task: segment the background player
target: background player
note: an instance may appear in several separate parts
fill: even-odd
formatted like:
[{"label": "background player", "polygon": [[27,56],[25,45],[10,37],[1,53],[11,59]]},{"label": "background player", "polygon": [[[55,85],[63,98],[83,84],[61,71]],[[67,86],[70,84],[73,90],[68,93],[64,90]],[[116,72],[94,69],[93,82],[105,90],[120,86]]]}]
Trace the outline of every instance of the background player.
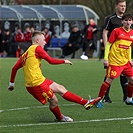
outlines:
[{"label": "background player", "polygon": [[99,97],[103,98],[108,88],[112,83],[114,78],[117,78],[121,74],[126,75],[129,81],[127,88],[127,99],[125,100],[126,104],[131,105],[133,105],[133,99],[132,101],[133,91],[133,68],[132,70],[133,63],[131,59],[131,46],[133,43],[133,29],[132,31],[131,26],[133,23],[133,19],[132,15],[128,14],[124,14],[126,15],[123,15],[122,20],[123,27],[117,28],[113,30],[108,41],[108,42],[105,47],[104,64],[106,67],[107,65],[106,75],[106,79],[103,83],[100,89],[100,91],[98,97]]},{"label": "background player", "polygon": [[[115,0],[115,8],[116,12],[113,14],[106,17],[105,20],[104,26],[103,35],[104,46],[106,46],[108,39],[110,35],[113,30],[114,29],[122,26],[122,24],[121,19],[126,9],[126,0]],[[123,101],[125,101],[127,96],[127,92],[126,90],[128,82],[126,77],[122,75],[120,77],[120,82],[122,87],[123,93]],[[113,103],[112,102],[110,98],[109,95],[110,87],[107,91],[103,100],[103,102],[109,103]],[[106,69],[106,66],[105,67]],[[106,77],[105,78],[106,80]]]}]

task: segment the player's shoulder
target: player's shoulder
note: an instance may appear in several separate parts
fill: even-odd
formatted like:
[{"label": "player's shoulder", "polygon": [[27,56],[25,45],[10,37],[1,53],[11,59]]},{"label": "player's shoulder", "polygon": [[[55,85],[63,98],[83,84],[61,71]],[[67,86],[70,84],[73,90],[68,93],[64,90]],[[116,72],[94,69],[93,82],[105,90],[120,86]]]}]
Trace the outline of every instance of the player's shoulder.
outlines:
[{"label": "player's shoulder", "polygon": [[130,30],[130,34],[133,34],[133,29],[131,27]]},{"label": "player's shoulder", "polygon": [[39,46],[37,45],[32,44],[25,52],[31,53],[35,52],[37,47]]},{"label": "player's shoulder", "polygon": [[105,17],[105,20],[110,20],[108,19],[116,18],[117,17],[116,13],[112,14],[111,14]]},{"label": "player's shoulder", "polygon": [[32,49],[36,49],[38,46],[39,45],[33,44],[27,49],[31,50]]},{"label": "player's shoulder", "polygon": [[35,53],[41,54],[46,52],[41,46],[37,45],[35,48]]},{"label": "player's shoulder", "polygon": [[111,32],[113,32],[117,34],[123,33],[123,27],[118,27],[116,28]]},{"label": "player's shoulder", "polygon": [[116,30],[122,30],[124,28],[122,26],[120,27],[113,28]]}]

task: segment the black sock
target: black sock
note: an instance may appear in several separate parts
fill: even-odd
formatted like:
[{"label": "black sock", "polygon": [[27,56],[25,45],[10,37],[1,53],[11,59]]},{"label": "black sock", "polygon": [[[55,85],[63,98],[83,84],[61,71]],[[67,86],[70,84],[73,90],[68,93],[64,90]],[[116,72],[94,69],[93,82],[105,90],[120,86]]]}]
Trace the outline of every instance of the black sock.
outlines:
[{"label": "black sock", "polygon": [[121,75],[120,77],[120,81],[123,92],[123,101],[125,101],[127,97],[127,89],[128,81],[126,77]]}]

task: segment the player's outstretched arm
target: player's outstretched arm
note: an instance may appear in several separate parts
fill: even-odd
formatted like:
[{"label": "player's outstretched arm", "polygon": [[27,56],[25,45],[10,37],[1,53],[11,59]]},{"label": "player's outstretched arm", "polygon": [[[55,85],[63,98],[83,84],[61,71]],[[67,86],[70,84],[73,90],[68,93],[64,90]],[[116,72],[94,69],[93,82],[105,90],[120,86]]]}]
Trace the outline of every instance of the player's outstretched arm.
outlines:
[{"label": "player's outstretched arm", "polygon": [[16,74],[19,68],[20,69],[22,66],[22,57],[20,57],[20,58],[17,62],[12,69],[10,80],[9,86],[8,89],[10,91],[14,90],[14,85]]},{"label": "player's outstretched arm", "polygon": [[65,62],[65,64],[69,64],[72,65],[73,63],[68,60],[64,60]]}]

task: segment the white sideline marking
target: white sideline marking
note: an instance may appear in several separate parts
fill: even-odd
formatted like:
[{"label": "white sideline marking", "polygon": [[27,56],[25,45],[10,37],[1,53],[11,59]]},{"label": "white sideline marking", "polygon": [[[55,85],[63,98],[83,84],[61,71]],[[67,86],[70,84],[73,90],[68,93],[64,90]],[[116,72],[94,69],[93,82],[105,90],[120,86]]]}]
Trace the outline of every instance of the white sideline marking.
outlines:
[{"label": "white sideline marking", "polygon": [[115,118],[103,119],[89,120],[80,121],[66,122],[57,122],[47,123],[43,123],[29,124],[24,124],[10,125],[6,125],[0,126],[0,128],[16,127],[26,127],[37,126],[41,126],[54,125],[69,124],[83,123],[96,122],[111,121],[115,121],[128,120],[133,119],[133,117],[129,117],[125,118]]},{"label": "white sideline marking", "polygon": [[[0,110],[0,113],[4,112],[15,111],[22,110],[26,110],[36,108],[48,108],[50,106],[43,105],[42,106],[38,106],[30,107],[16,108],[4,110]],[[75,103],[73,104],[67,104],[57,105],[60,106],[70,106],[79,105]]]}]

